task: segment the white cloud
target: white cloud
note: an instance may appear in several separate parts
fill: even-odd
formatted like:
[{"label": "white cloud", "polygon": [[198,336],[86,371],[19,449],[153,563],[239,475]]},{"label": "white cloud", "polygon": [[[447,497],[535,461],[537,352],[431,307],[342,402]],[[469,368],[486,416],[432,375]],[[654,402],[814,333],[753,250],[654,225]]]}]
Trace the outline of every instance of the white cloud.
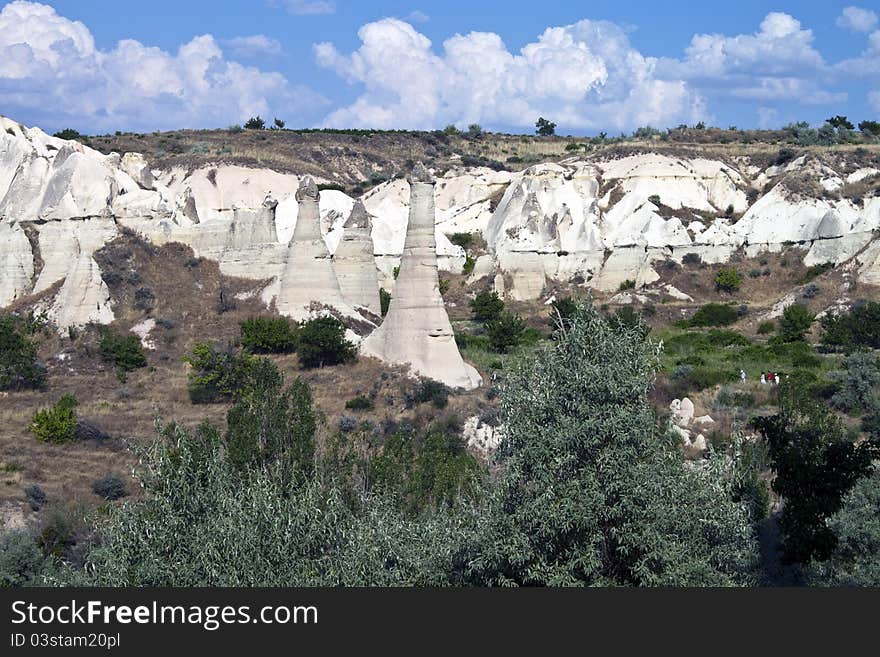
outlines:
[{"label": "white cloud", "polygon": [[64,125],[95,131],[116,129],[145,130],[229,125],[255,114],[282,115],[290,121],[292,114],[308,104],[321,103],[321,97],[308,89],[292,86],[284,76],[227,60],[212,35],[197,36],[173,53],[129,39],[119,41],[113,50],[99,51],[87,26],[58,15],[50,6],[18,0],[4,6],[0,14],[0,106],[6,114],[51,128]]},{"label": "white cloud", "polygon": [[282,54],[283,50],[280,41],[262,34],[242,36],[226,39],[221,42],[233,55],[244,58],[267,57],[276,57]]},{"label": "white cloud", "polygon": [[363,85],[363,93],[350,105],[334,111],[324,119],[327,126],[366,126],[380,128],[435,128],[451,122],[463,125],[475,122],[530,128],[539,115],[548,116],[563,128],[606,128],[625,129],[649,123],[664,125],[705,117],[702,99],[682,79],[659,79],[655,74],[657,59],[644,56],[632,47],[623,29],[610,22],[585,20],[568,26],[549,28],[517,53],[511,52],[496,33],[476,32],[451,37],[442,44],[442,54],[435,53],[430,40],[407,23],[397,19],[385,19],[364,25],[359,31],[360,48],[348,55],[341,53],[329,42],[314,45],[317,62],[353,84]]},{"label": "white cloud", "polygon": [[843,9],[841,14],[836,21],[836,26],[849,30],[859,32],[869,32],[877,26],[878,20],[878,16],[874,11],[854,6],[848,6]]},{"label": "white cloud", "polygon": [[411,23],[422,23],[430,21],[430,16],[424,12],[420,10],[414,10],[408,14],[405,20]]},{"label": "white cloud", "polygon": [[280,6],[284,8],[290,13],[296,15],[314,15],[331,14],[335,13],[336,8],[334,2],[323,0],[270,0],[269,5],[275,7]]}]

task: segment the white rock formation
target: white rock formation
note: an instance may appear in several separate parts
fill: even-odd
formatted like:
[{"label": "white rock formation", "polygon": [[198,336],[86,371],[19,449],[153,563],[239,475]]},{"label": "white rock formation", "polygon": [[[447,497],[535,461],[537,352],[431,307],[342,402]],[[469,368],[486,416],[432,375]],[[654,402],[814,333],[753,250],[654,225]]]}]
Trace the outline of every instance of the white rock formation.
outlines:
[{"label": "white rock formation", "polygon": [[32,289],[34,273],[34,261],[30,242],[20,224],[11,224],[0,220],[0,308],[8,305],[16,299],[28,293]]},{"label": "white rock formation", "polygon": [[463,361],[455,342],[453,331],[440,294],[435,238],[434,179],[423,165],[418,164],[410,176],[410,209],[403,255],[388,312],[381,326],[366,338],[361,345],[361,353],[392,363],[409,363],[413,372],[434,379],[454,388],[473,389],[482,383],[481,377],[473,367]]},{"label": "white rock formation", "polygon": [[371,222],[370,217],[361,201],[357,201],[344,225],[344,232],[334,254],[333,265],[343,296],[349,303],[365,308],[378,317],[381,311],[377,270],[373,253],[373,244],[371,236]]},{"label": "white rock formation", "polygon": [[308,319],[313,303],[332,307],[346,315],[357,316],[356,311],[344,299],[334,270],[330,253],[322,236],[320,225],[319,193],[313,178],[306,176],[295,193],[299,208],[295,229],[288,250],[276,303],[278,312],[298,320]]},{"label": "white rock formation", "polygon": [[465,420],[463,427],[462,436],[468,447],[472,448],[484,453],[494,452],[499,446],[503,437],[504,430],[503,425],[495,426],[481,422],[480,416],[471,416]]}]

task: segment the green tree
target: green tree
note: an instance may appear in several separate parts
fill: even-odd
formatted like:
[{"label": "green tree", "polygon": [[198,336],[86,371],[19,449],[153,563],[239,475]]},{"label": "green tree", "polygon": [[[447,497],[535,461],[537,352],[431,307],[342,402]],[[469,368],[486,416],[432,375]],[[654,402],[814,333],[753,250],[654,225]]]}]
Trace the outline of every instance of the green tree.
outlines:
[{"label": "green tree", "polygon": [[554,335],[561,329],[567,327],[577,312],[578,305],[575,299],[571,297],[562,297],[554,300],[549,311],[548,322],[554,331]]},{"label": "green tree", "polygon": [[520,344],[523,334],[526,329],[525,322],[518,316],[508,311],[504,311],[495,319],[486,323],[486,331],[489,338],[489,342],[491,350],[498,353],[506,353]]},{"label": "green tree", "polygon": [[847,118],[846,116],[837,115],[826,120],[826,122],[832,126],[837,129],[853,130],[855,127]]},{"label": "green tree", "polygon": [[379,289],[380,304],[381,314],[383,318],[387,314],[391,299],[391,294],[383,288]]},{"label": "green tree", "polygon": [[20,530],[13,530],[0,533],[0,588],[18,587],[39,585],[41,576],[47,565],[47,560],[33,538],[24,531]]},{"label": "green tree", "polygon": [[275,129],[284,129],[286,124],[285,121],[280,119],[276,117],[275,119],[274,117],[274,125]]},{"label": "green tree", "polygon": [[794,342],[803,341],[816,316],[805,305],[799,304],[793,304],[784,309],[782,316],[779,321],[779,337],[786,342]]},{"label": "green tree", "polygon": [[536,134],[540,136],[551,136],[555,134],[556,125],[557,124],[548,120],[543,117],[539,117],[535,124],[536,128]]},{"label": "green tree", "polygon": [[876,349],[880,348],[880,302],[857,302],[849,312],[836,315],[829,313],[824,316],[821,321],[823,329],[822,344],[828,348],[850,351],[854,348],[861,347]]},{"label": "green tree", "polygon": [[33,417],[28,430],[40,441],[60,444],[74,442],[76,438],[77,417],[75,409],[78,404],[76,397],[69,394],[61,397],[52,407],[38,410]]},{"label": "green tree", "polygon": [[245,122],[244,129],[261,130],[265,129],[265,121],[258,115],[254,117],[252,117]]},{"label": "green tree", "polygon": [[880,385],[880,370],[875,356],[869,352],[858,351],[850,354],[843,361],[844,370],[831,373],[832,379],[837,382],[837,389],[831,399],[833,405],[847,412],[856,411],[872,412],[878,409],[877,389]]},{"label": "green tree", "polygon": [[129,333],[124,335],[106,327],[102,332],[100,344],[100,351],[103,360],[113,363],[121,373],[129,372],[147,366],[147,360],[139,336]]},{"label": "green tree", "polygon": [[498,319],[503,311],[504,305],[503,301],[496,292],[481,292],[469,303],[475,320],[484,323]]},{"label": "green tree", "polygon": [[739,290],[742,282],[741,276],[735,268],[722,268],[717,273],[714,280],[716,291],[731,293],[735,292]]},{"label": "green tree", "polygon": [[836,539],[835,546],[827,560],[812,563],[808,571],[808,579],[813,585],[875,587],[880,586],[880,470],[875,466],[871,474],[860,479],[846,496],[840,509],[828,520],[828,527]]},{"label": "green tree", "polygon": [[270,360],[255,359],[247,385],[240,392],[235,403],[227,414],[227,430],[225,437],[230,461],[239,468],[279,468],[284,480],[288,481],[297,476],[310,476],[314,468],[316,419],[312,404],[311,391],[307,383],[299,379],[284,388],[282,374]]},{"label": "green tree", "polygon": [[192,403],[215,403],[228,400],[233,397],[237,390],[245,385],[254,361],[253,357],[243,353],[237,353],[230,347],[223,348],[213,343],[198,342],[192,348],[189,354],[185,355],[182,360],[192,366],[188,375],[188,391]]},{"label": "green tree", "polygon": [[537,353],[521,359],[507,374],[499,389],[505,420],[504,438],[497,457],[502,477],[492,494],[476,547],[468,554],[471,582],[496,585],[731,585],[751,582],[756,550],[746,505],[732,500],[733,491],[722,459],[710,458],[706,466],[696,469],[686,468],[673,439],[659,429],[647,397],[658,361],[656,348],[636,329],[613,327],[590,305],[581,304],[564,334]]},{"label": "green tree", "polygon": [[21,321],[12,316],[0,317],[0,390],[42,389],[46,384],[46,369],[38,359],[36,346],[31,338],[26,334]]},{"label": "green tree", "polygon": [[836,546],[836,538],[826,521],[841,508],[843,498],[857,480],[869,473],[876,448],[870,443],[854,444],[847,436],[838,418],[825,406],[814,401],[807,390],[796,378],[792,377],[780,389],[779,413],[772,416],[756,417],[752,422],[767,443],[771,465],[776,475],[772,485],[774,491],[784,499],[784,505],[781,520],[783,559],[790,563],[807,563],[813,560],[823,561],[829,558]]},{"label": "green tree", "polygon": [[241,341],[243,347],[254,353],[289,353],[295,350],[296,342],[296,335],[288,320],[283,317],[256,317],[245,320],[240,323]]},{"label": "green tree", "polygon": [[859,123],[858,127],[861,132],[868,134],[875,137],[880,136],[880,122],[876,121],[866,120]]},{"label": "green tree", "polygon": [[356,349],[345,337],[345,325],[335,317],[327,316],[321,316],[308,321],[302,324],[298,333],[298,343],[297,348],[301,365],[307,368],[313,368],[339,364],[356,360]]}]

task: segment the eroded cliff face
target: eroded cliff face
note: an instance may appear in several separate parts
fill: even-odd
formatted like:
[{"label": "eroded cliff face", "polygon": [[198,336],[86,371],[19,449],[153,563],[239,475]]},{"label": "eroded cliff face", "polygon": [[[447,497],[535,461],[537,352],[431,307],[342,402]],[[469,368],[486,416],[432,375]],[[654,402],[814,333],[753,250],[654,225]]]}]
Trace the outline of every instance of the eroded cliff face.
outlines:
[{"label": "eroded cliff face", "polygon": [[[434,189],[436,259],[440,270],[460,272],[466,254],[448,239],[455,232],[479,233],[488,245],[478,260],[469,281],[484,279],[508,297],[523,300],[543,298],[554,282],[611,292],[627,279],[648,287],[658,280],[660,264],[694,253],[709,263],[725,262],[738,252],[750,256],[766,251],[794,250],[808,264],[852,262],[862,283],[880,282],[880,245],[874,235],[880,224],[879,171],[872,156],[844,150],[803,156],[781,164],[763,165],[757,157],[675,156],[644,150],[625,155],[597,154],[533,166],[516,173],[461,167],[439,176]],[[0,117],[0,308],[30,294],[54,292],[41,303],[60,326],[113,320],[113,304],[93,255],[124,228],[135,230],[153,243],[183,242],[198,255],[219,262],[224,273],[265,282],[261,296],[267,304],[275,301],[287,265],[300,207],[295,195],[302,181],[297,175],[227,164],[195,169],[153,170],[137,153],[103,155],[77,142],[61,140]],[[372,188],[360,198],[370,219],[370,229],[344,226],[357,200],[335,189],[320,192],[320,234],[332,259],[343,242],[342,261],[361,267],[371,247],[378,282],[390,290],[405,242],[411,189],[404,179],[395,179]]]}]

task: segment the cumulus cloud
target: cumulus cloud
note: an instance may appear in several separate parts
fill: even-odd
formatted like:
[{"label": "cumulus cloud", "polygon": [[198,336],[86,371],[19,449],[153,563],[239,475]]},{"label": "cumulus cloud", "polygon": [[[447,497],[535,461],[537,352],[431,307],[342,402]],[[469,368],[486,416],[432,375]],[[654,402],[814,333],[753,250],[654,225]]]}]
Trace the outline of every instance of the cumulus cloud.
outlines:
[{"label": "cumulus cloud", "polygon": [[290,13],[296,15],[312,15],[331,14],[335,13],[336,8],[334,2],[322,0],[270,0],[269,5],[276,7],[280,6],[284,8]]},{"label": "cumulus cloud", "polygon": [[856,32],[869,32],[877,26],[878,20],[878,16],[874,11],[854,6],[848,6],[843,9],[841,14],[836,21],[836,26]]},{"label": "cumulus cloud", "polygon": [[99,51],[87,26],[58,15],[51,6],[18,0],[4,6],[0,14],[0,105],[5,113],[50,128],[65,125],[92,130],[126,129],[144,130],[227,125],[255,114],[271,115],[284,110],[288,115],[309,103],[320,103],[321,97],[307,89],[294,87],[281,74],[263,71],[228,60],[212,35],[199,35],[172,53],[129,39],[120,40],[113,50]]},{"label": "cumulus cloud", "polygon": [[366,126],[378,128],[433,128],[448,123],[464,124],[485,122],[530,128],[539,115],[551,116],[561,126],[584,129],[611,127],[621,129],[652,123],[662,125],[704,117],[703,99],[682,79],[660,79],[656,74],[657,59],[644,56],[632,47],[624,30],[610,22],[585,20],[566,26],[549,28],[517,52],[511,52],[497,33],[485,32],[457,34],[443,42],[441,52],[435,52],[429,39],[403,20],[388,18],[364,25],[358,33],[362,45],[347,55],[328,42],[314,45],[316,61],[353,84],[362,85],[363,93],[352,103],[329,114],[324,121],[327,126]]},{"label": "cumulus cloud", "polygon": [[244,58],[267,57],[276,57],[282,54],[283,50],[280,41],[262,34],[241,36],[223,40],[222,45],[228,49],[233,55]]}]

